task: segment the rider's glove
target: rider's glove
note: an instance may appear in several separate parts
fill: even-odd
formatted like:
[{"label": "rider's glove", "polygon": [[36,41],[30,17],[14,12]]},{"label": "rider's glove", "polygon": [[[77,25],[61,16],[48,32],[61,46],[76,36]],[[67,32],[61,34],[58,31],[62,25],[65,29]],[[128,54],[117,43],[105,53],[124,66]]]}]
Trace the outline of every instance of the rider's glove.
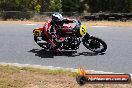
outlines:
[{"label": "rider's glove", "polygon": [[76,19],[73,19],[73,23],[78,23]]}]

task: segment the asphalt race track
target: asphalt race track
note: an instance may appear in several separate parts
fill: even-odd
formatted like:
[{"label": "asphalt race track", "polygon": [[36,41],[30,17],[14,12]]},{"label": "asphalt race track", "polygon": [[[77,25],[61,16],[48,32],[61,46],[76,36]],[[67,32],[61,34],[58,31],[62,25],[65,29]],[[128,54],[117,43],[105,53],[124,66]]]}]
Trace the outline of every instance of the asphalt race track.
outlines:
[{"label": "asphalt race track", "polygon": [[82,65],[85,69],[90,70],[103,71],[108,72],[127,73],[132,74],[132,27],[88,27],[88,32],[92,35],[96,36],[102,39],[107,43],[108,47],[107,51],[103,54],[97,54],[93,53],[85,48],[83,45],[80,45],[80,48],[76,53],[72,51],[66,52],[61,53],[63,54],[54,54],[51,52],[45,51],[41,48],[34,42],[33,37],[32,30],[36,27],[43,26],[41,25],[34,25],[14,24],[0,24],[0,62],[12,63],[29,64],[33,65],[52,66],[56,67],[73,68],[78,68],[78,66]]}]

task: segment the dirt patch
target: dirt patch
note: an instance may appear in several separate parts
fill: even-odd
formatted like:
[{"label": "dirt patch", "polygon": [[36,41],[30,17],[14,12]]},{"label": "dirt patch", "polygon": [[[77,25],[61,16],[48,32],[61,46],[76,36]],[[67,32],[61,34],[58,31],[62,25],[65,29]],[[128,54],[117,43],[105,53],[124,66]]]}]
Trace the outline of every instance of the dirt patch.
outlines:
[{"label": "dirt patch", "polygon": [[132,21],[128,22],[124,22],[116,21],[118,22],[110,21],[88,21],[86,22],[82,22],[86,25],[93,26],[111,26],[124,27],[132,27]]},{"label": "dirt patch", "polygon": [[79,86],[76,81],[76,78],[73,76],[69,76],[66,70],[65,73],[60,71],[46,70],[42,69],[30,68],[23,67],[25,68],[20,67],[8,66],[0,66],[0,88],[132,88],[132,83],[128,84],[86,84],[82,86]]},{"label": "dirt patch", "polygon": [[[132,21],[127,22],[123,22],[117,21],[118,22],[110,21],[87,21],[85,22],[81,22],[84,24],[90,26],[119,26],[124,27],[122,26],[127,27],[132,27]],[[46,22],[40,22],[26,21],[0,21],[0,24],[43,24]]]}]

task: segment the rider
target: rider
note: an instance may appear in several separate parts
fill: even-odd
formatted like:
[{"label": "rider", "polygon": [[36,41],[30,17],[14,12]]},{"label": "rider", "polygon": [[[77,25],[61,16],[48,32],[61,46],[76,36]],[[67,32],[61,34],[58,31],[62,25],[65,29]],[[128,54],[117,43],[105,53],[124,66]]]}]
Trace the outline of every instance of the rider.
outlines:
[{"label": "rider", "polygon": [[[50,22],[51,25],[50,30],[50,34],[54,36],[60,35],[61,34],[61,30],[62,28],[64,23],[68,24],[69,23],[73,23],[77,20],[64,18],[63,17],[60,13],[56,12],[53,14],[52,15],[52,20]],[[59,51],[60,51],[60,50],[56,43],[55,42],[62,41],[60,39],[56,38],[55,41],[53,40],[53,36],[51,39],[47,39],[50,41],[52,48],[53,49]],[[58,30],[56,28],[57,26]]]}]

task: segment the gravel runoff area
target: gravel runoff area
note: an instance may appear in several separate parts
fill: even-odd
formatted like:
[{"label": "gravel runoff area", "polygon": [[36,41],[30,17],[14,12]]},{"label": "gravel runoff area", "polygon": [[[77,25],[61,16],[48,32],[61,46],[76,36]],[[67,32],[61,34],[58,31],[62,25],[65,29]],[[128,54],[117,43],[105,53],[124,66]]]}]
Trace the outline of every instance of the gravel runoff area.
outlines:
[{"label": "gravel runoff area", "polygon": [[[132,21],[127,22],[115,21],[83,21],[82,23],[89,26],[122,26],[120,27],[124,26],[128,27],[132,27]],[[26,21],[0,21],[0,24],[44,24],[44,22],[40,22]]]}]

